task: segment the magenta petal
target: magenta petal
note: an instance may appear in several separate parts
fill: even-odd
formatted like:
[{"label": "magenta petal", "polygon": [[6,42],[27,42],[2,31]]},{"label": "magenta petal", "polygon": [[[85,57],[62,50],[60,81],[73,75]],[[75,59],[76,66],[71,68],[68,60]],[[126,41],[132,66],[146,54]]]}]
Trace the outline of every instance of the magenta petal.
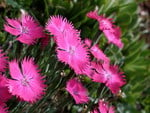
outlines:
[{"label": "magenta petal", "polygon": [[17,61],[16,60],[12,60],[14,61],[9,62],[9,70],[11,75],[13,79],[18,79],[22,78],[22,75]]},{"label": "magenta petal", "polygon": [[98,20],[97,19],[99,18],[98,11],[96,10],[94,11],[92,11],[88,12],[86,16],[90,18]]},{"label": "magenta petal", "polygon": [[27,58],[23,58],[25,59],[22,61],[22,74],[25,75],[27,75],[25,76],[31,78],[35,77],[39,77],[39,73],[38,66],[34,64],[34,63],[33,59],[29,58],[31,59]]},{"label": "magenta petal", "polygon": [[110,60],[103,52],[98,46],[99,45],[93,45],[90,50],[91,50],[91,52],[95,58],[99,59],[97,60],[102,60],[104,62],[102,63],[109,64],[110,62]]},{"label": "magenta petal", "polygon": [[6,20],[10,26],[12,26],[14,28],[18,29],[22,26],[21,25],[19,20],[6,18]]},{"label": "magenta petal", "polygon": [[31,37],[29,36],[31,35],[26,34],[22,34],[15,40],[18,40],[23,43],[30,45],[34,44],[36,41],[36,40]]},{"label": "magenta petal", "polygon": [[85,45],[87,45],[87,47],[91,47],[92,43],[93,42],[89,39],[87,37],[84,41]]},{"label": "magenta petal", "polygon": [[18,36],[20,33],[20,31],[15,28],[13,28],[5,24],[4,26],[4,30],[8,32],[13,35]]}]

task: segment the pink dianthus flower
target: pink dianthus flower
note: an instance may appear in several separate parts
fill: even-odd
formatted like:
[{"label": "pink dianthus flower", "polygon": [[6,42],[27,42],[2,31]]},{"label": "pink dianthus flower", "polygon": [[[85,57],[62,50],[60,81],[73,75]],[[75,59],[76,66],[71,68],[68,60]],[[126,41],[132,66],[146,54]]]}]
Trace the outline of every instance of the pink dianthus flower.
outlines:
[{"label": "pink dianthus flower", "polygon": [[99,103],[99,108],[98,106],[100,113],[115,113],[115,108],[113,106],[109,106],[107,101],[106,103],[104,100],[100,100]]},{"label": "pink dianthus flower", "polygon": [[18,61],[14,60],[10,62],[9,63],[10,76],[13,78],[8,81],[8,86],[9,90],[12,95],[16,95],[18,97],[22,100],[32,103],[41,98],[41,97],[44,93],[46,85],[43,83],[46,81],[44,81],[42,76],[40,76],[40,70],[38,70],[38,66],[34,64],[33,59],[25,58],[21,63],[21,67],[19,67]]},{"label": "pink dianthus flower", "polygon": [[89,100],[88,93],[85,87],[83,87],[83,85],[77,80],[75,79],[77,78],[72,78],[74,79],[71,79],[67,82],[66,89],[72,96],[74,99],[77,105],[78,104],[87,103]]},{"label": "pink dianthus flower", "polygon": [[36,41],[38,39],[42,37],[43,37],[43,27],[41,27],[37,21],[32,18],[34,17],[30,17],[32,16],[25,14],[27,15],[22,15],[20,19],[12,19],[6,18],[7,23],[4,26],[5,31],[6,31],[13,35],[17,36],[17,39],[15,40],[18,40],[23,43],[30,45],[34,44]]},{"label": "pink dianthus flower", "polygon": [[92,62],[91,65],[91,70],[93,71],[89,71],[92,73],[88,73],[92,75],[88,75],[93,79],[93,81],[102,83],[106,83],[105,84],[112,92],[113,93],[115,94],[119,92],[120,88],[121,87],[126,83],[124,77],[126,76],[122,75],[123,73],[124,72],[119,72],[119,70],[117,66],[111,66],[113,65],[108,66],[98,63]]},{"label": "pink dianthus flower", "polygon": [[124,77],[123,72],[119,72],[119,70],[117,66],[107,65],[103,64],[99,62],[91,62],[88,66],[88,67],[84,72],[84,74],[88,76],[90,78],[95,82],[104,83],[112,92],[113,93],[115,94],[119,92],[120,88],[121,87],[126,83],[124,78],[125,76]]},{"label": "pink dianthus flower", "polygon": [[47,24],[46,30],[47,29],[53,35],[54,35],[57,46],[57,54],[58,60],[65,63],[65,64],[69,64],[69,65],[76,73],[77,74],[81,74],[84,69],[85,69],[87,64],[89,61],[87,49],[83,43],[82,44],[81,39],[79,35],[79,31],[75,30],[71,23],[68,22],[67,19],[64,19],[60,16],[54,16],[50,18]]},{"label": "pink dianthus flower", "polygon": [[97,11],[89,11],[91,12],[87,13],[87,16],[90,18],[97,20],[99,23],[99,29],[103,31],[105,35],[108,40],[109,43],[113,43],[114,44],[120,48],[124,47],[123,46],[123,43],[121,41],[121,32],[120,27],[117,26],[113,24],[114,22],[113,23],[112,19],[104,17],[105,16],[99,16]]},{"label": "pink dianthus flower", "polygon": [[104,101],[105,100],[99,100],[98,107],[97,109],[97,107],[92,111],[89,113],[115,113],[115,108],[113,106],[109,106],[109,103]]}]

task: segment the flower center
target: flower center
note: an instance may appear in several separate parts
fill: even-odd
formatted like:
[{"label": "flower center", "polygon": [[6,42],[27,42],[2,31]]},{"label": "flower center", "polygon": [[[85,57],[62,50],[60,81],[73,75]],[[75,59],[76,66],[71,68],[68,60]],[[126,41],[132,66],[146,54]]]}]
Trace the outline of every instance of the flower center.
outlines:
[{"label": "flower center", "polygon": [[25,26],[21,27],[21,33],[23,34],[27,34],[29,31],[30,30],[26,27]]},{"label": "flower center", "polygon": [[22,80],[21,79],[21,84],[24,86],[28,86],[29,84],[29,80],[27,80],[24,76]]},{"label": "flower center", "polygon": [[106,71],[104,71],[104,75],[107,79],[107,80],[111,79],[111,73],[110,73]]},{"label": "flower center", "polygon": [[79,96],[80,96],[79,93],[80,92],[76,89],[74,89],[73,92],[74,95]]},{"label": "flower center", "polygon": [[69,52],[72,56],[73,55],[75,51],[75,47],[69,47]]}]

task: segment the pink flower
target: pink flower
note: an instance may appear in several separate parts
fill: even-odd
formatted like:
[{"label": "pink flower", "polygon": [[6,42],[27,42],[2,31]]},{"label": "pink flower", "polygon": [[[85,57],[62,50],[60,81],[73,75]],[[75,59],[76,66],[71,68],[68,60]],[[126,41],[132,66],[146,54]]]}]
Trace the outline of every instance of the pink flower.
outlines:
[{"label": "pink flower", "polygon": [[7,111],[8,107],[7,109],[5,104],[0,102],[0,113],[8,113]]},{"label": "pink flower", "polygon": [[11,95],[15,95],[21,99],[25,101],[31,102],[32,103],[41,98],[41,97],[44,93],[46,85],[45,86],[44,81],[42,75],[41,77],[38,68],[38,66],[34,64],[33,59],[25,58],[22,62],[20,68],[18,62],[15,60],[9,62],[9,66],[10,74],[12,78],[12,79],[9,80],[8,85],[9,91],[13,94]]},{"label": "pink flower", "polygon": [[0,102],[6,102],[12,97],[8,90],[8,89],[7,85],[6,87],[8,80],[5,76],[0,75]]},{"label": "pink flower", "polygon": [[40,26],[38,22],[34,20],[31,16],[26,14],[27,15],[21,15],[23,16],[19,19],[12,19],[6,18],[7,23],[4,26],[5,31],[6,31],[13,35],[17,36],[17,39],[15,40],[18,40],[23,43],[30,45],[34,44],[36,41],[38,39],[42,37],[43,37],[43,27]]},{"label": "pink flower", "polygon": [[97,107],[92,111],[89,113],[115,113],[115,108],[113,106],[109,106],[108,102],[106,102],[103,100],[99,100],[98,107],[97,109]]},{"label": "pink flower", "polygon": [[99,29],[103,31],[104,30],[109,30],[113,28],[113,26],[116,26],[112,24],[115,23],[111,21],[113,20],[109,18],[105,18],[105,17],[101,15],[101,16],[98,15],[98,11],[96,9],[95,11],[91,11],[87,13],[87,17],[97,20],[99,23]]},{"label": "pink flower", "polygon": [[115,110],[113,106],[109,106],[107,101],[106,103],[104,100],[100,100],[99,103],[99,109],[100,113],[115,113]]},{"label": "pink flower", "polygon": [[0,48],[0,72],[3,72],[5,70],[7,63],[7,57],[5,56],[5,52],[4,54]]},{"label": "pink flower", "polygon": [[104,70],[103,73],[106,78],[107,78],[106,85],[112,92],[113,93],[115,94],[119,92],[121,86],[122,87],[125,83],[126,85],[125,78],[124,80],[125,75],[123,75],[123,72],[119,72],[119,70],[117,66],[111,66],[108,68],[109,67],[105,67],[103,66],[104,69],[102,70]]},{"label": "pink flower", "polygon": [[112,92],[112,93],[116,94],[120,90],[120,86],[121,87],[126,83],[124,77],[125,77],[121,71],[120,73],[117,66],[109,66],[109,67],[102,64],[97,63],[93,62],[90,64],[93,66],[91,66],[94,72],[91,74],[93,74],[91,78],[93,79],[93,81],[102,83],[106,83],[105,84]]},{"label": "pink flower", "polygon": [[73,28],[72,24],[70,24],[67,20],[62,18],[63,17],[58,16],[54,16],[48,21],[46,29],[53,35],[54,35],[56,42],[57,46],[57,54],[58,60],[65,63],[65,64],[69,64],[69,65],[76,73],[77,74],[81,74],[84,69],[85,69],[87,64],[89,61],[88,55],[87,48],[83,47],[85,46],[81,41],[79,34],[79,33],[80,32]]},{"label": "pink flower", "polygon": [[89,101],[88,94],[86,88],[84,88],[82,84],[74,78],[72,79],[71,79],[67,82],[66,89],[73,97],[77,105],[78,104],[87,103]]},{"label": "pink flower", "polygon": [[87,15],[89,18],[96,19],[99,23],[99,29],[103,31],[107,39],[108,39],[109,43],[113,43],[114,44],[120,48],[121,48],[123,47],[123,43],[121,41],[121,32],[120,28],[113,24],[114,22],[113,23],[112,19],[108,18],[103,17],[105,16],[99,16],[97,11],[89,11],[91,12],[87,13]]}]

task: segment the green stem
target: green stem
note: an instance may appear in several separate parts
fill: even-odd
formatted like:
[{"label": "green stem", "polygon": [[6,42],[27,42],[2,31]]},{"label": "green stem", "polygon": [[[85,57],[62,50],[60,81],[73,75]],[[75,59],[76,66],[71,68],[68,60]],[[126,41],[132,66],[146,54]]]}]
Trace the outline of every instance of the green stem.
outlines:
[{"label": "green stem", "polygon": [[48,4],[47,0],[44,0],[45,8],[46,19],[47,17],[48,19],[49,15]]}]

